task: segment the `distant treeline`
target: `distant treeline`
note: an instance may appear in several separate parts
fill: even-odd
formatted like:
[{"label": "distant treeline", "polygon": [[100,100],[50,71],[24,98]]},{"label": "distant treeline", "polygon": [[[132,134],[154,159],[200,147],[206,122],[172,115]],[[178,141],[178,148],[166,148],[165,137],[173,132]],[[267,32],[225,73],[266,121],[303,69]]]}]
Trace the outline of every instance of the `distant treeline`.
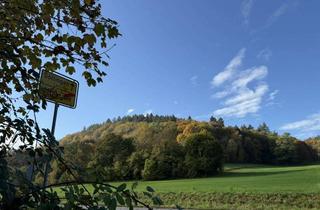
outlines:
[{"label": "distant treeline", "polygon": [[[319,161],[320,137],[301,141],[291,136],[287,133],[280,135],[271,131],[265,123],[256,128],[250,125],[238,127],[225,126],[223,119],[211,117],[209,122],[201,122],[190,119],[181,119],[174,116],[160,116],[152,115],[135,115],[111,120],[85,128],[80,132],[67,136],[60,141],[61,146],[64,147],[64,157],[73,167],[74,171],[85,180],[136,180],[140,179],[151,180],[210,176],[223,172],[223,163],[293,164],[298,164]],[[65,181],[71,178],[67,171],[58,166],[59,162],[53,161],[49,179],[51,183]]]}]

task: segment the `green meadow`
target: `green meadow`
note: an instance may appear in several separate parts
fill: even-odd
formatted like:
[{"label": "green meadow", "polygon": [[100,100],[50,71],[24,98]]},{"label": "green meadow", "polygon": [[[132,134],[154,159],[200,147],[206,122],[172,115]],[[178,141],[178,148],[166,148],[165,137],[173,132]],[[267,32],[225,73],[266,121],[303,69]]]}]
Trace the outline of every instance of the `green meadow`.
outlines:
[{"label": "green meadow", "polygon": [[176,192],[230,192],[239,193],[239,192],[262,193],[320,193],[320,165],[296,166],[287,167],[271,166],[240,165],[234,164],[236,165],[227,165],[225,168],[225,173],[219,176],[208,178],[187,179],[156,181],[151,181],[139,182],[139,186],[138,189],[142,190],[147,186],[151,186],[158,192]]},{"label": "green meadow", "polygon": [[[141,192],[148,186],[152,186],[160,196],[167,207],[177,204],[185,208],[202,209],[320,209],[320,165],[290,166],[273,166],[246,164],[245,165],[235,164],[225,166],[225,173],[221,175],[209,178],[186,179],[155,181],[140,181],[136,191]],[[113,182],[112,185],[118,185],[118,182]],[[127,182],[128,186],[133,182]],[[91,186],[87,187],[92,190]]]}]

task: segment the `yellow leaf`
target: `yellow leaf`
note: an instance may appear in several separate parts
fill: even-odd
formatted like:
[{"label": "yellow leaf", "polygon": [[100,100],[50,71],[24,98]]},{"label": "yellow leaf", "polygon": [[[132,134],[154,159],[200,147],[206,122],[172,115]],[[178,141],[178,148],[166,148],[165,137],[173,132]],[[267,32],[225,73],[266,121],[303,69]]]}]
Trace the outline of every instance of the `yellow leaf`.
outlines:
[{"label": "yellow leaf", "polygon": [[85,0],[85,4],[90,5],[92,4],[92,0]]}]

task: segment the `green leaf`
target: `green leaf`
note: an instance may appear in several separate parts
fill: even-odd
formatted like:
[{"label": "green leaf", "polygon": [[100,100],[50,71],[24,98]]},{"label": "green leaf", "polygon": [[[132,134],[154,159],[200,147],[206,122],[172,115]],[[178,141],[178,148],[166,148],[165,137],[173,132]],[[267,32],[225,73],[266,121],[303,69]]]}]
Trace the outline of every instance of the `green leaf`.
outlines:
[{"label": "green leaf", "polygon": [[155,192],[153,188],[149,186],[147,186],[146,189],[148,192]]},{"label": "green leaf", "polygon": [[122,184],[117,187],[117,191],[120,192],[126,189],[126,184],[124,183]]},{"label": "green leaf", "polygon": [[68,60],[64,59],[65,58],[60,58],[60,61],[64,67],[68,65],[69,64]]},{"label": "green leaf", "polygon": [[116,196],[117,200],[120,205],[125,205],[125,201],[121,195],[117,193]]},{"label": "green leaf", "polygon": [[111,27],[109,27],[108,30],[108,36],[111,40],[111,38],[115,38],[119,36],[120,34],[118,29],[116,28],[118,27],[113,26]]},{"label": "green leaf", "polygon": [[105,61],[101,61],[102,64],[106,66],[110,65]]},{"label": "green leaf", "polygon": [[88,79],[92,78],[92,74],[90,72],[86,71],[85,70],[82,74],[85,78],[85,79],[89,80]]},{"label": "green leaf", "polygon": [[50,3],[45,3],[43,6],[43,13],[47,16],[48,16],[54,13],[54,9],[52,4]]},{"label": "green leaf", "polygon": [[100,191],[99,190],[98,188],[94,188],[93,194],[95,195],[96,194]]},{"label": "green leaf", "polygon": [[107,46],[106,42],[103,40],[101,43],[101,47],[104,48],[108,47]]},{"label": "green leaf", "polygon": [[155,196],[157,197],[152,197],[153,204],[156,205],[163,205],[163,202],[159,197]]},{"label": "green leaf", "polygon": [[71,0],[71,13],[70,11],[71,16],[78,17],[80,16],[80,0]]},{"label": "green leaf", "polygon": [[87,82],[88,86],[92,86],[95,87],[97,82],[93,79],[91,78],[86,80],[88,81]]},{"label": "green leaf", "polygon": [[98,77],[97,79],[98,83],[102,83],[103,81],[101,77]]},{"label": "green leaf", "polygon": [[105,29],[104,25],[101,23],[97,23],[99,24],[96,24],[94,28],[94,32],[95,32],[97,36],[100,36],[104,33]]},{"label": "green leaf", "polygon": [[73,66],[69,66],[66,68],[66,72],[70,74],[71,76],[74,72],[75,73],[76,70],[75,69]]},{"label": "green leaf", "polygon": [[112,210],[116,210],[117,204],[117,202],[115,198],[112,198],[111,202],[109,206],[109,209]]},{"label": "green leaf", "polygon": [[111,202],[111,198],[109,194],[99,194],[99,195],[102,199],[105,205],[109,205]]},{"label": "green leaf", "polygon": [[128,206],[130,210],[133,209],[132,201],[130,197],[126,197],[125,201],[127,208]]},{"label": "green leaf", "polygon": [[30,101],[32,99],[32,95],[31,94],[27,94],[27,93],[23,95],[23,100],[26,101]]},{"label": "green leaf", "polygon": [[137,188],[138,184],[138,182],[134,182],[131,187],[131,190],[135,190]]},{"label": "green leaf", "polygon": [[143,194],[149,198],[152,198],[152,194],[148,192],[143,192]]},{"label": "green leaf", "polygon": [[34,37],[34,40],[37,42],[42,42],[44,38],[42,34],[40,33],[38,34]]},{"label": "green leaf", "polygon": [[31,57],[30,58],[30,63],[33,69],[40,68],[41,67],[41,63],[42,63],[41,59],[38,58],[34,56],[33,56]]},{"label": "green leaf", "polygon": [[90,46],[93,46],[95,44],[96,40],[96,39],[95,35],[91,34],[86,34],[83,36],[83,40]]},{"label": "green leaf", "polygon": [[109,193],[112,193],[114,191],[108,186],[106,186],[102,189],[105,190]]}]

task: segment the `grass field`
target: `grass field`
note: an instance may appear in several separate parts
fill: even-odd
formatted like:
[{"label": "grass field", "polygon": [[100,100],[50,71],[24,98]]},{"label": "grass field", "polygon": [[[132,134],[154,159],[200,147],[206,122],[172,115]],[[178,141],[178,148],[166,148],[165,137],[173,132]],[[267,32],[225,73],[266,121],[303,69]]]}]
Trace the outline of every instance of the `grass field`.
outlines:
[{"label": "grass field", "polygon": [[208,178],[188,179],[157,181],[153,181],[139,182],[139,189],[142,189],[149,185],[153,187],[158,192],[236,192],[269,193],[291,192],[316,193],[320,193],[320,165],[297,166],[293,167],[284,167],[256,165],[238,165],[227,165],[225,168],[225,173],[220,176]]},{"label": "grass field", "polygon": [[[146,181],[140,182],[137,191],[142,191],[147,186],[152,186],[159,194],[167,206],[178,204],[186,208],[205,209],[320,209],[320,165],[292,166],[277,166],[255,165],[245,164],[247,165],[232,164],[234,165],[226,165],[224,174],[219,176],[207,178],[188,179],[157,181]],[[119,183],[111,183],[116,186]]]},{"label": "grass field", "polygon": [[225,168],[225,174],[217,177],[196,179],[189,179],[162,181],[140,182],[140,190],[149,185],[155,188],[167,205],[178,204],[190,208],[217,209],[320,209],[320,165],[314,165],[287,167],[282,167],[258,165],[227,165]]}]

